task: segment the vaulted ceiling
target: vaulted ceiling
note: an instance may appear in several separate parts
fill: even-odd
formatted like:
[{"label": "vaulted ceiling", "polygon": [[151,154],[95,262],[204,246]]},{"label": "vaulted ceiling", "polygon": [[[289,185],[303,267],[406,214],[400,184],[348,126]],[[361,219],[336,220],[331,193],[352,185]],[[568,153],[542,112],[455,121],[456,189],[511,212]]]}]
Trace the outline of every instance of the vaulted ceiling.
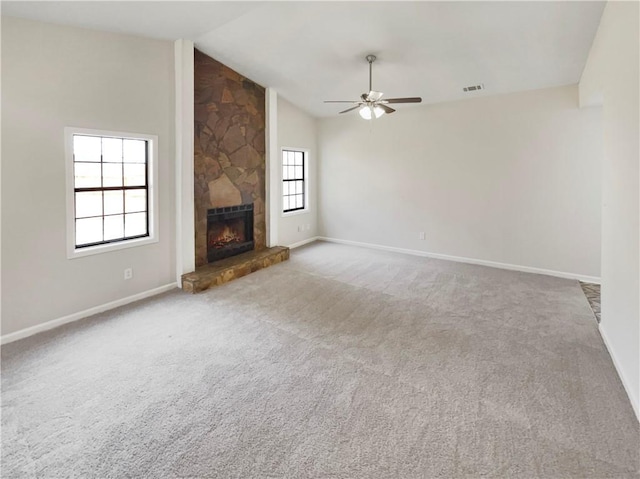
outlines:
[{"label": "vaulted ceiling", "polygon": [[[368,65],[364,58],[369,52],[377,55],[373,73],[373,88],[384,92],[386,97],[422,96],[425,103],[435,103],[477,96],[520,91],[578,83],[604,7],[604,2],[367,2],[237,2],[129,2],[3,1],[1,14],[82,27],[173,40],[180,38],[192,39],[199,49],[262,85],[273,87],[284,97],[315,116],[333,116],[342,106],[323,104],[326,99],[345,100],[356,99],[368,89]],[[463,87],[483,83],[485,91],[464,93]]]}]

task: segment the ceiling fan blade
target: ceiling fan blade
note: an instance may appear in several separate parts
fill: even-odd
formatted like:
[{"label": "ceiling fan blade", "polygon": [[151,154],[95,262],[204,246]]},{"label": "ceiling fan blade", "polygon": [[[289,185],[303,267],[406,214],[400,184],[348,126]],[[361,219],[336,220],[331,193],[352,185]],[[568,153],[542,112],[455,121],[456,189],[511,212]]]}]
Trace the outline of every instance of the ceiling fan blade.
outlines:
[{"label": "ceiling fan blade", "polygon": [[392,98],[384,100],[383,101],[387,103],[418,103],[422,102],[422,98],[418,97],[408,97],[406,98]]},{"label": "ceiling fan blade", "polygon": [[361,101],[359,100],[355,100],[351,101],[324,101],[324,103],[358,103]]},{"label": "ceiling fan blade", "polygon": [[382,92],[374,91],[373,90],[368,93],[367,97],[369,101],[378,101],[383,95],[383,93]]},{"label": "ceiling fan blade", "polygon": [[377,103],[376,106],[378,106],[384,110],[386,112],[384,113],[390,114],[396,111],[396,110],[382,103]]},{"label": "ceiling fan blade", "polygon": [[346,113],[354,110],[360,107],[359,103],[358,105],[357,105],[353,107],[340,112],[338,113],[341,114]]}]

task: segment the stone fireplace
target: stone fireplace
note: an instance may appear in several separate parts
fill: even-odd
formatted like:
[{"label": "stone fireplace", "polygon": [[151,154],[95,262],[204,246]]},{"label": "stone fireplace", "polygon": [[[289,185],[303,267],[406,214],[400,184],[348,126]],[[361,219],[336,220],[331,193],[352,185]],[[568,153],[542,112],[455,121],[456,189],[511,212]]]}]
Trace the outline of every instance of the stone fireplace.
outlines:
[{"label": "stone fireplace", "polygon": [[197,293],[289,259],[289,248],[272,245],[268,249],[266,243],[266,201],[265,88],[195,49],[194,55],[194,196],[195,271],[182,275],[182,286],[185,291]]},{"label": "stone fireplace", "polygon": [[252,204],[241,205],[209,209],[207,213],[207,258],[209,263],[231,256],[254,250],[254,238],[253,229],[254,209]]},{"label": "stone fireplace", "polygon": [[203,266],[212,262],[209,242],[209,213],[211,209],[233,208],[240,205],[252,205],[253,220],[252,231],[253,237],[242,242],[253,241],[253,249],[258,251],[266,248],[266,219],[265,204],[266,192],[265,169],[265,89],[259,85],[195,49],[194,54],[194,190],[195,267]]}]

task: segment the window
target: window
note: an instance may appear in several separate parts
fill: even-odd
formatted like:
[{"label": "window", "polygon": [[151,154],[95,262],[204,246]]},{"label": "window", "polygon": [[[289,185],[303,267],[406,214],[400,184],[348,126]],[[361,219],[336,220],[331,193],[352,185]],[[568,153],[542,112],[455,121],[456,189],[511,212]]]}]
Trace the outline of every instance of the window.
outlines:
[{"label": "window", "polygon": [[307,155],[305,151],[283,149],[282,153],[283,183],[283,212],[291,212],[306,209],[306,178],[305,180]]},{"label": "window", "polygon": [[158,138],[153,136],[68,128],[66,132],[67,139],[68,173],[68,212],[69,256],[74,257],[158,241],[153,234],[155,199],[153,194],[155,146]]}]

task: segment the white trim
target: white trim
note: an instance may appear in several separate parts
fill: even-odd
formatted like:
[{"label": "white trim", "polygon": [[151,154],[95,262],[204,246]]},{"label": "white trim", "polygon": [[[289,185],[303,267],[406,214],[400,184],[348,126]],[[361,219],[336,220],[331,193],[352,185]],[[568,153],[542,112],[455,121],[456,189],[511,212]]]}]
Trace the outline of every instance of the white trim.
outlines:
[{"label": "white trim", "polygon": [[176,282],[181,287],[181,275],[195,270],[195,240],[194,205],[194,76],[194,43],[188,40],[181,39],[174,42],[175,78],[175,148],[176,228],[175,232],[176,244]]},{"label": "white trim", "polygon": [[284,218],[292,216],[302,215],[311,213],[309,208],[303,208],[305,209],[290,211],[281,213],[281,217]]},{"label": "white trim", "polygon": [[523,272],[546,275],[582,281],[591,283],[600,284],[601,278],[597,277],[583,275],[531,267],[470,258],[447,255],[422,251],[387,246],[326,237],[318,236],[318,240],[381,250],[412,255],[465,263]]},{"label": "white trim", "polygon": [[288,245],[287,247],[290,249],[294,249],[302,246],[319,240],[320,238],[316,236]]},{"label": "white trim", "polygon": [[278,98],[277,91],[272,88],[267,88],[265,94],[266,122],[265,134],[266,142],[266,162],[265,169],[266,173],[265,177],[266,181],[266,197],[265,206],[267,231],[266,232],[267,246],[272,247],[277,245],[279,241],[279,216],[278,212],[281,208],[280,193],[281,189],[280,184],[281,157],[278,154]]},{"label": "white trim", "polygon": [[633,390],[630,385],[617,359],[613,349],[610,345],[611,344],[603,327],[603,323],[599,323],[599,331],[608,352],[610,356],[627,395],[631,403],[631,405],[638,420],[640,423],[640,398],[636,397]]},{"label": "white trim", "polygon": [[[66,171],[66,202],[67,258],[72,259],[155,243],[159,241],[158,175],[158,136],[149,134],[113,131],[72,127],[65,127],[64,131],[65,139]],[[83,248],[76,248],[75,237],[75,213],[74,190],[75,186],[73,148],[73,138],[74,134],[128,139],[147,140],[149,147],[149,155],[147,167],[149,172],[147,188],[150,201],[147,207],[149,233],[148,237],[125,240]]]},{"label": "white trim", "polygon": [[169,291],[178,287],[176,283],[171,283],[153,289],[91,308],[27,328],[0,337],[0,344],[5,344],[19,340],[84,318],[137,301]]}]

